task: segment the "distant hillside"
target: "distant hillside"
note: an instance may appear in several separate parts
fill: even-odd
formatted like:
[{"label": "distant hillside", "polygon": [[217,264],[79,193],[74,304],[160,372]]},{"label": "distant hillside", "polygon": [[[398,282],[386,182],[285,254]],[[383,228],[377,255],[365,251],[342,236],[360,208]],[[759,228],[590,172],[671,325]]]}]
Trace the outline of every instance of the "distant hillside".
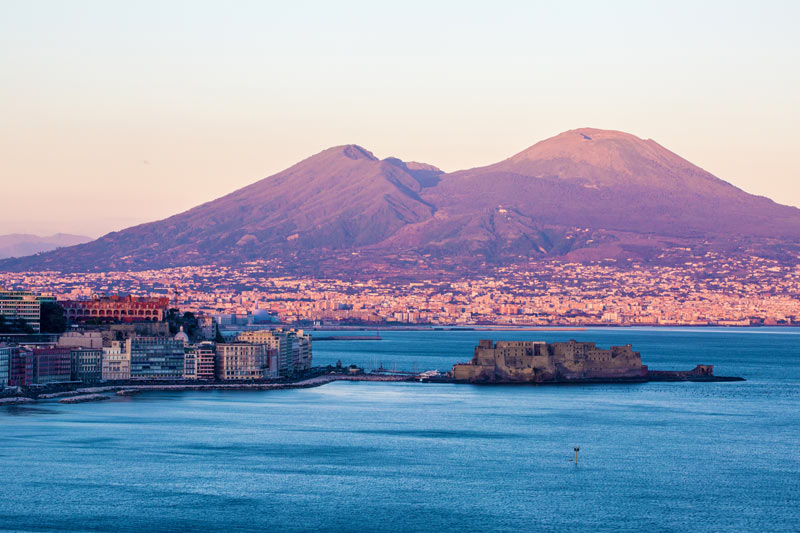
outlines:
[{"label": "distant hillside", "polygon": [[358,256],[364,264],[406,254],[443,261],[456,267],[469,264],[502,264],[539,258],[563,258],[569,260],[622,259],[655,260],[669,247],[696,249],[709,246],[771,253],[772,249],[800,244],[800,210],[747,193],[701,169],[656,143],[622,132],[586,128],[564,132],[493,165],[446,174],[431,165],[379,158],[355,144],[330,148],[283,171],[223,197],[167,219],[114,232],[92,242],[39,255],[0,263],[2,269],[115,270],[213,263],[234,264],[260,259],[278,258],[301,271],[325,265],[325,272],[336,273],[338,257]]},{"label": "distant hillside", "polygon": [[66,247],[84,243],[91,241],[90,237],[59,233],[54,235],[41,237],[29,234],[16,234],[0,235],[0,259],[14,257],[23,257],[42,252],[50,251],[62,247]]}]

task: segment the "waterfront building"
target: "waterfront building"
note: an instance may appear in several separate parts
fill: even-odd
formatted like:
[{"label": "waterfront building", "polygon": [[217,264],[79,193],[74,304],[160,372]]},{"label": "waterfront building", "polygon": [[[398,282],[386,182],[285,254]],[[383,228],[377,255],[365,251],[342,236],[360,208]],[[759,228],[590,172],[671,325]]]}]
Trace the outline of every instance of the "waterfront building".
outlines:
[{"label": "waterfront building", "polygon": [[183,377],[185,356],[183,342],[167,337],[135,337],[128,340],[131,360],[130,373],[131,379],[151,378],[172,379],[179,379]]},{"label": "waterfront building", "polygon": [[86,383],[95,383],[101,381],[102,377],[102,364],[103,348],[71,348],[71,380]]},{"label": "waterfront building", "polygon": [[265,346],[268,352],[268,356],[275,357],[279,376],[288,376],[291,362],[291,344],[281,330],[256,330],[254,331],[245,331],[238,334],[236,338],[237,342],[253,344],[260,344]]},{"label": "waterfront building", "polygon": [[216,376],[216,348],[214,343],[210,342],[202,342],[196,346],[195,352],[196,366],[196,379],[207,380],[214,380]]},{"label": "waterfront building", "polygon": [[40,385],[59,382],[67,382],[71,380],[71,348],[47,347],[49,348],[32,348],[33,368],[33,383]]},{"label": "waterfront building", "polygon": [[89,321],[98,322],[156,322],[164,320],[169,302],[169,297],[146,297],[113,295],[93,298],[89,300],[67,300],[60,302],[65,311],[66,318],[71,322],[85,322]]},{"label": "waterfront building", "polygon": [[217,378],[221,380],[254,380],[272,377],[276,369],[270,369],[269,364],[270,360],[268,347],[264,344],[257,344],[238,342],[236,343],[216,344],[216,362]]},{"label": "waterfront building", "polygon": [[197,347],[193,345],[184,345],[184,368],[183,377],[186,379],[197,379]]},{"label": "waterfront building", "polygon": [[9,376],[12,357],[12,351],[19,351],[18,347],[6,345],[0,342],[0,389],[9,386]]},{"label": "waterfront building", "polygon": [[280,376],[289,376],[302,372],[311,368],[312,360],[312,352],[311,337],[302,330],[288,330],[277,329],[273,330],[266,330],[246,331],[239,334],[236,340],[241,342],[267,345],[268,349],[277,355],[278,363],[278,371]]},{"label": "waterfront building", "polygon": [[4,290],[0,289],[0,315],[7,320],[23,320],[33,331],[38,333],[40,329],[41,302],[56,302],[54,297],[47,295],[38,294],[28,291],[18,291]]},{"label": "waterfront building", "polygon": [[126,380],[130,379],[131,375],[130,370],[131,366],[130,342],[116,341],[112,341],[111,346],[103,348],[102,366],[101,377],[103,381]]},{"label": "waterfront building", "polygon": [[287,332],[287,338],[291,341],[292,364],[292,373],[301,373],[310,369],[312,364],[312,356],[311,335],[304,334],[303,330],[291,330]]},{"label": "waterfront building", "polygon": [[268,374],[265,368],[265,378],[276,379],[280,376],[278,354],[273,350],[266,349],[267,358],[267,362]]},{"label": "waterfront building", "polygon": [[10,355],[9,364],[9,386],[16,387],[25,387],[33,384],[34,380],[34,370],[32,350],[24,347],[14,347],[17,349],[12,349],[9,354]]}]

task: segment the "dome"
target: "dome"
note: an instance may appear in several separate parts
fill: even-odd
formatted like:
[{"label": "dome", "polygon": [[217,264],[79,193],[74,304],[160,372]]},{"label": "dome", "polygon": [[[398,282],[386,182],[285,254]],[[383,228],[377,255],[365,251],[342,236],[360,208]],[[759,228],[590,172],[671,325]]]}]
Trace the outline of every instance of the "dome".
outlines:
[{"label": "dome", "polygon": [[183,326],[180,326],[180,329],[178,333],[174,336],[174,340],[181,341],[185,344],[189,343],[189,339],[187,334],[183,331]]}]

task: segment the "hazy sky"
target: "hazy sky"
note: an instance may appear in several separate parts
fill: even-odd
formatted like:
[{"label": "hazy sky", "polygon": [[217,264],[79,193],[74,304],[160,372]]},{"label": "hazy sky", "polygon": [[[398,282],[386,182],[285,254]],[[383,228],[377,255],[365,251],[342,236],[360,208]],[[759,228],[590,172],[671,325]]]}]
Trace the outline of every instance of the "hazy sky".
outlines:
[{"label": "hazy sky", "polygon": [[729,182],[782,203],[800,206],[800,31],[800,2],[645,2],[549,1],[493,2],[335,2],[71,1],[1,0],[0,9],[0,232],[74,232],[95,236],[132,224],[166,217],[265,177],[329,146],[355,142],[379,155],[432,163],[448,171],[493,163],[561,131],[586,126],[621,130],[654,140]]}]

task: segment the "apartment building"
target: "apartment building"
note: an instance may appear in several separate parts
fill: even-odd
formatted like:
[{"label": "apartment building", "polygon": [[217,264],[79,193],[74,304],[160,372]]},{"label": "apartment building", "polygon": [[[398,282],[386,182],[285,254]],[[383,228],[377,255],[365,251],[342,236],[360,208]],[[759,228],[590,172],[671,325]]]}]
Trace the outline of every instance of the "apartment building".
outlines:
[{"label": "apartment building", "polygon": [[124,380],[130,379],[131,375],[131,364],[130,343],[121,341],[113,341],[110,347],[103,347],[102,369],[101,374],[103,381]]}]

